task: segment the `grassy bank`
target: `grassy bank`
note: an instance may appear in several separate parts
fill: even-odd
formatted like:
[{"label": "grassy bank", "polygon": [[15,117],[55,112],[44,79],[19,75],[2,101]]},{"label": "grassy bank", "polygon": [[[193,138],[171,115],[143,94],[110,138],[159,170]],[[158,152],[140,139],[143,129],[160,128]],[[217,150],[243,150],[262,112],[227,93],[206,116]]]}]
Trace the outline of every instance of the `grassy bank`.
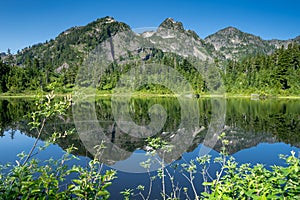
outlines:
[{"label": "grassy bank", "polygon": [[[101,97],[122,96],[141,97],[173,97],[182,96],[192,98],[196,96],[189,93],[181,95],[179,95],[171,93],[157,93],[150,91],[152,92],[140,92],[138,91],[131,94],[127,93],[113,93],[113,91],[96,91],[95,95],[93,92],[88,93],[86,93],[92,95],[90,96]],[[47,92],[43,92],[31,91],[30,92],[22,93],[4,93],[0,94],[0,98],[34,98],[38,95],[47,95]],[[201,93],[203,94],[199,94],[199,98],[218,98],[216,97],[223,98],[254,98],[249,94],[241,94],[231,93],[217,94]],[[300,95],[287,95],[277,94],[273,94],[271,95],[259,95],[260,100],[261,99],[300,99]],[[74,95],[74,92],[71,92],[67,93],[56,93],[56,96],[59,96]]]}]

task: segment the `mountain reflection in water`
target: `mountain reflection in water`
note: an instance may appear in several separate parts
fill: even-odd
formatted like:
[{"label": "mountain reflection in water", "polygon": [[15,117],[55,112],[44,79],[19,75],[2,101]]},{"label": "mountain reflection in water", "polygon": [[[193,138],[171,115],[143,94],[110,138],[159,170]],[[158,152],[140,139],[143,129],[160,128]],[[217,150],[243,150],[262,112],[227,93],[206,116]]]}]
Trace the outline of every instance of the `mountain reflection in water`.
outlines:
[{"label": "mountain reflection in water", "polygon": [[[230,143],[228,147],[229,154],[233,154],[241,150],[255,146],[261,143],[271,143],[282,142],[300,148],[300,100],[275,100],[253,101],[246,99],[226,99],[226,116],[223,129]],[[146,125],[150,123],[151,119],[148,113],[148,108],[155,104],[158,104],[163,106],[167,114],[166,122],[163,129],[155,135],[167,141],[171,142],[174,137],[184,132],[175,143],[178,152],[172,152],[170,161],[175,159],[180,159],[184,149],[188,152],[192,151],[202,143],[206,135],[212,116],[212,104],[211,99],[198,99],[199,111],[199,127],[194,127],[194,130],[184,130],[184,127],[180,127],[181,119],[181,108],[177,98],[133,98],[130,102],[130,115],[133,121],[139,125]],[[135,137],[130,134],[123,132],[115,123],[112,111],[110,98],[99,98],[94,103],[96,116],[105,138],[109,141],[106,149],[106,153],[102,155],[102,161],[108,165],[112,165],[119,161],[128,159],[135,150],[142,150],[146,151],[148,147],[144,137]],[[92,150],[94,146],[101,143],[103,139],[97,131],[87,133],[85,137],[77,135],[71,110],[67,117],[58,117],[49,121],[46,125],[45,132],[40,139],[46,140],[53,132],[75,129],[75,134],[58,141],[58,145],[65,149],[74,144],[77,148],[74,154],[93,157],[94,153]],[[35,132],[31,131],[24,116],[29,110],[34,110],[35,106],[32,100],[28,99],[1,99],[0,106],[2,113],[0,120],[1,130],[1,135],[3,135],[5,130],[11,129],[20,131],[31,137],[36,137]],[[212,148],[219,152],[221,147],[220,141]],[[193,137],[192,141],[188,145],[183,142],[188,138]]]},{"label": "mountain reflection in water", "polygon": [[[163,106],[167,114],[167,118],[163,127],[156,135],[176,145],[174,149],[166,157],[166,163],[174,162],[167,168],[174,173],[175,180],[183,187],[190,187],[185,178],[172,168],[172,165],[179,165],[197,157],[204,146],[209,150],[212,157],[217,157],[221,147],[220,141],[207,140],[203,143],[212,124],[218,126],[222,125],[221,131],[225,132],[229,141],[228,150],[240,163],[250,162],[251,164],[262,163],[268,165],[283,165],[282,161],[278,158],[278,154],[288,154],[292,150],[299,154],[300,140],[300,100],[293,99],[253,101],[246,99],[227,99],[215,100],[206,98],[197,100],[199,111],[197,127],[186,128],[181,126],[181,107],[176,98],[132,98],[129,105],[130,117],[137,125],[146,126],[150,123],[151,117],[148,112],[149,107],[156,104]],[[150,148],[144,138],[135,137],[123,131],[116,123],[112,111],[110,98],[99,98],[92,104],[88,102],[80,107],[84,111],[90,106],[95,107],[95,113],[89,113],[95,115],[96,121],[86,121],[85,126],[90,124],[101,128],[100,132],[95,131],[92,126],[87,132],[79,132],[74,122],[74,117],[71,109],[66,117],[59,116],[48,121],[40,142],[50,137],[53,132],[61,132],[74,129],[74,134],[57,141],[57,145],[51,145],[41,154],[37,155],[39,159],[59,158],[63,154],[63,150],[73,145],[78,148],[72,153],[80,157],[80,160],[69,164],[79,164],[85,166],[89,160],[95,155],[94,146],[106,140],[106,151],[100,158],[106,165],[103,169],[118,169],[117,178],[109,188],[112,199],[121,199],[120,191],[130,188],[135,188],[141,184],[147,186],[148,175],[139,163],[146,160],[145,153]],[[0,99],[0,108],[2,112],[0,116],[0,150],[5,153],[0,154],[0,160],[2,164],[9,161],[14,163],[16,159],[16,154],[22,151],[28,152],[37,134],[27,125],[28,121],[23,115],[35,109],[34,101],[29,99],[10,99]],[[157,178],[153,183],[151,198],[160,199],[161,184]],[[215,164],[211,163],[210,172],[212,176],[220,168]],[[201,175],[194,178],[201,183]],[[216,123],[215,119],[221,119],[222,123]],[[226,113],[223,118],[217,114]],[[197,190],[203,190],[200,183]],[[153,171],[159,167],[153,165]],[[167,192],[171,186],[167,185]],[[156,175],[152,171],[151,176]]]}]

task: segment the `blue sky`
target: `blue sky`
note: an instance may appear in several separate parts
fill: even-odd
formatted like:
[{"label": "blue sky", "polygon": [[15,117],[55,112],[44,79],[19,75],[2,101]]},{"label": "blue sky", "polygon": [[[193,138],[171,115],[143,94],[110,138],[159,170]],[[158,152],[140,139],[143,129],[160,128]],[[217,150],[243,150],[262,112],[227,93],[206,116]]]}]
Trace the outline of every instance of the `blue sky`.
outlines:
[{"label": "blue sky", "polygon": [[172,17],[174,20],[183,22],[185,28],[195,30],[201,38],[203,38],[219,30],[228,26],[234,26],[245,32],[251,33],[260,36],[264,39],[286,39],[293,38],[300,35],[300,0],[285,0],[281,1],[277,0],[210,0],[184,0],[180,1],[174,0],[142,0],[138,1],[100,0],[14,0],[0,0],[0,52],[6,52],[9,47],[14,52],[25,47],[54,38],[63,31],[73,26],[79,26],[84,25],[99,18],[107,16],[113,16],[116,20],[124,22],[133,28],[150,27],[157,27],[166,17]]}]

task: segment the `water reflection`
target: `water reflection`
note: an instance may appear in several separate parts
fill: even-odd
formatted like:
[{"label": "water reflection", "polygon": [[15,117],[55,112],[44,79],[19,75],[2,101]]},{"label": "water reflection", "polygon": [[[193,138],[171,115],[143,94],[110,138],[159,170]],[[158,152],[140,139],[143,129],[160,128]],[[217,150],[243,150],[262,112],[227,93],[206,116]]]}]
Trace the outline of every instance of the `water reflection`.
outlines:
[{"label": "water reflection", "polygon": [[[225,131],[230,142],[228,149],[238,162],[262,163],[268,165],[280,165],[284,163],[278,159],[278,153],[287,154],[292,150],[299,153],[300,141],[300,100],[275,100],[253,101],[246,99],[222,99],[218,100],[204,99],[199,99],[197,103],[199,108],[198,126],[189,133],[180,135],[182,127],[180,128],[182,108],[176,98],[131,98],[129,106],[131,119],[140,126],[147,126],[151,120],[148,111],[151,106],[157,104],[163,106],[167,114],[166,123],[157,135],[170,142],[177,136],[176,144],[177,150],[168,155],[170,160],[177,159],[174,163],[179,165],[192,159],[199,155],[203,147],[202,142],[209,146],[209,140],[203,141],[213,135],[209,134],[212,119],[219,119],[224,120],[224,124],[216,122],[212,127],[218,127]],[[148,147],[145,138],[134,137],[124,132],[116,125],[112,111],[110,98],[99,98],[93,103],[86,102],[77,108],[85,111],[89,108],[95,108],[94,117],[103,134],[99,135],[92,122],[81,120],[89,131],[86,135],[80,135],[76,133],[58,141],[60,148],[56,145],[50,146],[40,159],[58,158],[63,154],[62,150],[74,145],[77,149],[74,154],[81,156],[82,165],[86,164],[88,158],[93,158],[95,152],[93,146],[105,139],[112,146],[107,146],[107,152],[102,156],[102,161],[111,166],[119,169],[117,178],[109,189],[112,199],[121,199],[120,191],[129,188],[135,188],[141,184],[147,187],[148,173],[126,173],[129,164],[132,170],[141,171],[139,164],[144,158],[145,151]],[[16,160],[16,154],[23,150],[28,152],[36,135],[27,124],[29,120],[23,116],[36,108],[32,99],[1,99],[0,104],[1,113],[0,118],[1,135],[0,140],[0,151],[5,153],[0,154],[0,162],[4,163],[8,161],[12,162]],[[70,109],[67,118],[59,117],[52,119],[46,124],[45,130],[40,139],[45,141],[54,131],[59,132],[76,128],[74,122],[74,117]],[[160,180],[154,180],[151,198],[160,198],[161,186]],[[184,187],[189,187],[187,181],[178,171],[174,171],[175,182]],[[210,153],[214,159],[220,150],[221,144],[217,142]],[[214,174],[219,167],[211,163],[210,174]],[[226,115],[218,115],[216,111],[226,112]],[[200,174],[195,180],[202,182]],[[196,189],[201,191],[201,185]],[[170,171],[175,169],[168,167]],[[170,189],[168,184],[166,190]],[[154,172],[149,175],[154,176]]]},{"label": "water reflection", "polygon": [[[224,124],[221,130],[225,131],[230,142],[229,151],[232,155],[237,152],[257,145],[261,143],[271,143],[282,142],[296,147],[300,147],[300,104],[299,100],[276,100],[254,101],[246,99],[226,99],[226,118],[223,116],[214,115],[213,111],[214,103],[209,99],[199,99],[198,104],[199,108],[198,127],[193,127],[193,129],[186,130],[181,125],[182,109],[179,102],[176,98],[131,98],[129,108],[129,113],[133,121],[140,126],[146,126],[152,121],[147,110],[153,105],[158,104],[164,107],[167,116],[165,125],[162,128],[155,136],[159,136],[177,146],[174,151],[166,156],[168,163],[176,159],[180,159],[183,153],[192,151],[198,147],[209,134],[212,119],[216,117],[220,118],[224,117]],[[105,140],[107,147],[102,157],[102,161],[108,165],[116,165],[119,161],[123,161],[130,158],[135,159],[131,154],[140,154],[145,152],[148,148],[144,137],[137,137],[123,131],[116,125],[112,111],[110,98],[98,98],[95,103],[87,103],[79,105],[76,109],[82,109],[85,111],[91,107],[96,110],[94,114],[98,126],[94,128],[95,122],[86,121],[82,120],[82,127],[89,131],[86,135],[82,135],[75,134],[57,142],[64,150],[73,144],[77,147],[75,154],[91,157],[95,154],[94,146]],[[24,117],[29,111],[35,109],[35,105],[33,101],[29,99],[2,99],[0,102],[0,108],[2,112],[0,119],[1,136],[5,135],[5,130],[10,130],[12,140],[14,136],[14,130],[19,130],[30,137],[36,137],[35,132],[31,131],[27,124],[28,120]],[[55,131],[62,131],[75,128],[71,110],[67,118],[58,117],[49,121],[46,126],[45,132],[40,139],[46,140]],[[218,142],[210,147],[217,151],[220,151],[221,144]],[[204,145],[210,146],[208,139]],[[222,125],[217,123],[216,127]]]}]

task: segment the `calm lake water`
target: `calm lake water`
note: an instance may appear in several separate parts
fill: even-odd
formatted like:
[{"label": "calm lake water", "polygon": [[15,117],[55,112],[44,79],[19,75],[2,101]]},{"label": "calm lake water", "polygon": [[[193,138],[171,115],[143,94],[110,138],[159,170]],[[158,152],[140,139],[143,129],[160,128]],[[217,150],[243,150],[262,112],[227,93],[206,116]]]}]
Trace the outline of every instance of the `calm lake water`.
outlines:
[{"label": "calm lake water", "polygon": [[[190,186],[178,168],[173,168],[194,158],[207,151],[213,157],[218,156],[221,146],[220,142],[215,139],[217,134],[213,132],[226,132],[227,138],[230,142],[228,149],[229,153],[240,163],[248,162],[252,164],[262,163],[267,166],[274,165],[281,165],[285,164],[277,155],[282,154],[289,154],[293,150],[298,156],[300,152],[300,100],[286,99],[279,99],[255,101],[247,99],[203,99],[180,101],[176,98],[132,98],[128,102],[121,98],[119,100],[107,98],[100,98],[93,102],[85,102],[81,104],[75,104],[66,118],[58,117],[49,121],[41,138],[40,145],[55,131],[63,132],[65,130],[75,129],[75,134],[68,137],[51,146],[43,152],[36,156],[43,161],[52,157],[58,159],[63,155],[65,149],[72,144],[78,149],[73,153],[81,159],[68,164],[79,164],[85,166],[95,153],[92,147],[105,141],[107,147],[101,159],[105,165],[105,169],[114,169],[118,170],[117,178],[109,189],[113,199],[121,199],[120,191],[129,188],[135,188],[139,185],[145,185],[145,195],[148,191],[149,174],[138,164],[147,159],[145,155],[148,146],[145,140],[147,136],[160,137],[174,145],[174,149],[170,153],[165,155],[167,167],[171,174],[175,173],[175,183],[181,188]],[[24,116],[35,109],[34,101],[29,99],[10,99],[0,99],[1,114],[0,119],[0,162],[3,164],[7,162],[15,163],[16,155],[23,151],[28,152],[33,144],[36,135],[27,124],[28,120]],[[160,198],[161,180],[155,179],[150,199]],[[213,175],[220,167],[216,164],[212,164],[209,172]],[[201,192],[201,176],[197,174],[197,190]],[[154,175],[157,167],[154,163],[150,176]],[[171,189],[170,182],[167,181],[167,192]],[[157,158],[162,157],[159,153]]]}]

